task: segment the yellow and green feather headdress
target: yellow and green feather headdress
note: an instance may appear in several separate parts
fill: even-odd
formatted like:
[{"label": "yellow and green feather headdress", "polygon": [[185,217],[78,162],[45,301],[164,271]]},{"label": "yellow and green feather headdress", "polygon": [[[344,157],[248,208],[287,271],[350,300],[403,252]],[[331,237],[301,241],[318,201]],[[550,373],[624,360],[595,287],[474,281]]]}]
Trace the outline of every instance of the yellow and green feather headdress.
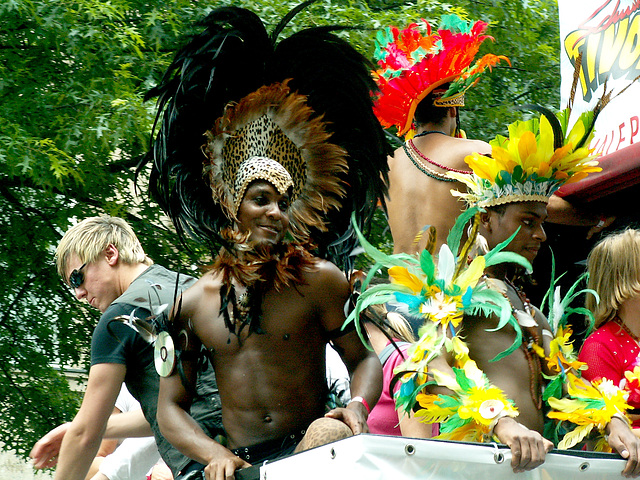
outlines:
[{"label": "yellow and green feather headdress", "polygon": [[[589,145],[594,135],[594,125],[599,114],[612,98],[612,92],[605,90],[593,109],[580,114],[573,126],[569,128],[572,108],[581,66],[581,55],[577,60],[568,106],[556,114],[545,108],[537,105],[526,105],[520,108],[540,112],[542,116],[525,121],[517,121],[508,126],[509,138],[499,135],[491,141],[492,155],[487,156],[476,153],[466,157],[465,161],[473,171],[473,175],[462,175],[455,172],[448,172],[449,176],[467,185],[468,193],[452,191],[453,195],[461,197],[471,206],[488,207],[517,202],[536,201],[547,203],[552,194],[565,184],[576,182],[586,177],[589,173],[602,171],[596,159],[598,155]],[[615,96],[624,92],[625,88]]]},{"label": "yellow and green feather headdress", "polygon": [[473,175],[463,175],[453,172],[447,174],[467,185],[468,193],[451,192],[455,195],[464,198],[468,205],[477,205],[481,207],[489,207],[513,202],[536,201],[547,203],[552,194],[565,184],[579,181],[590,173],[600,171],[594,150],[587,147],[593,136],[593,124],[596,116],[593,111],[582,113],[572,128],[568,128],[570,109],[568,108],[555,115],[549,111],[540,107],[534,108],[545,113],[539,117],[524,121],[517,121],[508,126],[509,138],[499,135],[490,142],[492,149],[491,157],[475,153],[466,157],[465,161],[473,171]]},{"label": "yellow and green feather headdress", "polygon": [[[481,279],[486,267],[504,262],[517,263],[530,270],[530,263],[518,254],[503,251],[515,234],[484,255],[477,256],[468,264],[468,254],[475,238],[479,220],[479,207],[467,209],[460,215],[439,252],[435,255],[435,228],[429,227],[427,247],[417,256],[404,253],[387,255],[377,250],[359,234],[360,242],[366,253],[374,262],[353,310],[344,324],[353,323],[360,332],[359,315],[371,305],[390,303],[400,312],[424,319],[419,331],[420,339],[409,348],[406,360],[397,370],[402,372],[399,391],[395,394],[396,408],[406,413],[413,412],[424,422],[441,422],[441,438],[460,439],[478,441],[485,437],[497,415],[517,416],[517,409],[488,380],[468,355],[468,349],[460,337],[458,326],[464,315],[494,315],[499,319],[495,331],[510,323],[516,333],[513,344],[494,358],[495,362],[515,351],[522,343],[521,329],[513,315],[511,304],[503,295],[487,286]],[[445,350],[456,355],[455,380],[429,366],[430,362]],[[422,395],[425,386],[435,384],[451,387],[454,396]],[[369,282],[380,268],[387,268],[392,283],[368,286]],[[467,241],[461,245],[462,234],[472,218],[474,225]],[[493,413],[484,411],[488,405]]]}]

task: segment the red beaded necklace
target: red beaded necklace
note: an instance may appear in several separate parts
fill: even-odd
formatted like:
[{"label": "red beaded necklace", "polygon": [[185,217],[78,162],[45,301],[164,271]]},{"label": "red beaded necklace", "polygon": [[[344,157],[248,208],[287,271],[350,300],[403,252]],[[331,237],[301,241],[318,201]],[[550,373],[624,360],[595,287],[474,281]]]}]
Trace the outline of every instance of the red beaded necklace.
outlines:
[{"label": "red beaded necklace", "polygon": [[461,170],[452,168],[438,163],[432,160],[423,154],[414,144],[413,139],[408,139],[407,143],[412,150],[414,152],[418,155],[424,160],[431,164],[440,168],[444,170],[464,174],[472,174],[472,171]]}]

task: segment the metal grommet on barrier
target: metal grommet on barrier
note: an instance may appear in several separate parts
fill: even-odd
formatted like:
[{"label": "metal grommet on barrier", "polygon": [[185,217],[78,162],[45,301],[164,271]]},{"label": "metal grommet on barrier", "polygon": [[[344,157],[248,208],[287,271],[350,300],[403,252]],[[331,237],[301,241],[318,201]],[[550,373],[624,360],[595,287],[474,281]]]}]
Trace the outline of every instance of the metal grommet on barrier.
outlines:
[{"label": "metal grommet on barrier", "polygon": [[331,459],[335,459],[336,457],[336,453],[334,448],[331,448],[330,453]]},{"label": "metal grommet on barrier", "polygon": [[409,455],[414,455],[416,451],[415,446],[412,444],[406,444],[404,448],[405,454],[411,456]]},{"label": "metal grommet on barrier", "polygon": [[580,464],[579,469],[580,472],[584,472],[588,470],[590,466],[591,465],[587,462],[582,462],[584,463]]},{"label": "metal grommet on barrier", "polygon": [[500,464],[504,462],[505,458],[504,454],[502,453],[495,442],[490,443],[494,446],[494,461],[496,464]]}]

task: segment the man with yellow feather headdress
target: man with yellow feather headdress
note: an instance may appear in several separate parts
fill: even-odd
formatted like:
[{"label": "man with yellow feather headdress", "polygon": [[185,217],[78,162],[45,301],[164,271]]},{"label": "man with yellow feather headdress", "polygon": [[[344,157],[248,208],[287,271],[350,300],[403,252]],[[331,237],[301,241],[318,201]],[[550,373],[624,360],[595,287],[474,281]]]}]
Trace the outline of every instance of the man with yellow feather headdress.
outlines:
[{"label": "man with yellow feather headdress", "polygon": [[[599,169],[589,146],[594,120],[606,100],[591,112],[584,113],[569,128],[570,107],[556,115],[538,106],[545,115],[509,125],[509,138],[499,136],[491,142],[491,157],[475,153],[465,159],[474,174],[448,173],[468,186],[468,193],[458,193],[470,206],[457,221],[436,258],[432,232],[427,232],[427,247],[417,258],[405,255],[386,256],[363,241],[366,251],[375,259],[374,269],[387,266],[391,284],[364,290],[350,319],[356,318],[362,305],[390,303],[400,312],[423,318],[419,341],[410,348],[406,362],[396,369],[401,385],[395,397],[397,408],[413,414],[427,423],[440,423],[440,434],[437,438],[471,441],[498,441],[511,447],[511,464],[515,472],[533,469],[543,463],[547,452],[557,443],[558,448],[569,448],[595,435],[598,450],[614,449],[627,461],[623,476],[640,476],[640,442],[629,428],[624,393],[610,384],[584,382],[579,373],[583,366],[573,351],[566,319],[571,311],[587,312],[567,306],[577,295],[574,289],[567,299],[554,301],[548,319],[532,305],[515,282],[519,273],[530,268],[546,235],[543,228],[550,196],[565,183],[574,182]],[[468,263],[469,250],[477,232],[486,238],[489,251]],[[470,238],[460,248],[463,229],[473,219]]]}]

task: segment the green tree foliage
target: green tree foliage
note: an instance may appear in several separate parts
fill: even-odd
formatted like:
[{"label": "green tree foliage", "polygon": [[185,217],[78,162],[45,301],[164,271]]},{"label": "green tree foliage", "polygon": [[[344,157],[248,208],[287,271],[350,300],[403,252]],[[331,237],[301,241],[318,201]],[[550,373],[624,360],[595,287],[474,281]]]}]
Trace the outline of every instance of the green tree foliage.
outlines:
[{"label": "green tree foliage", "polygon": [[[88,366],[89,336],[100,314],[74,299],[71,291],[58,280],[52,254],[63,232],[76,220],[102,213],[122,216],[131,222],[150,256],[165,266],[203,265],[210,259],[194,244],[191,251],[178,244],[170,226],[143,192],[134,190],[135,167],[147,148],[155,110],[152,102],[143,102],[144,93],[155,84],[193,23],[222,2],[218,0],[150,0],[5,0],[0,3],[0,242],[1,288],[0,313],[0,442],[24,455],[44,432],[75,415],[80,399],[69,387],[63,373],[71,368]],[[472,92],[462,120],[470,136],[486,139],[501,131],[514,114],[508,108],[516,101],[557,105],[559,82],[557,8],[552,0],[459,1],[455,7],[444,2],[409,2],[398,0],[320,0],[300,14],[284,34],[309,25],[341,24],[356,28],[341,33],[366,55],[372,55],[375,30],[388,24],[402,25],[421,17],[435,21],[444,12],[468,13],[470,18],[483,18],[493,23],[491,34],[497,39],[493,51],[510,56],[512,67],[499,67]],[[272,26],[298,1],[228,1],[228,4],[250,7]],[[375,230],[376,242],[390,246],[382,215]]]}]

